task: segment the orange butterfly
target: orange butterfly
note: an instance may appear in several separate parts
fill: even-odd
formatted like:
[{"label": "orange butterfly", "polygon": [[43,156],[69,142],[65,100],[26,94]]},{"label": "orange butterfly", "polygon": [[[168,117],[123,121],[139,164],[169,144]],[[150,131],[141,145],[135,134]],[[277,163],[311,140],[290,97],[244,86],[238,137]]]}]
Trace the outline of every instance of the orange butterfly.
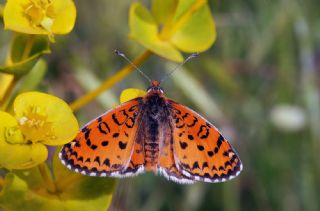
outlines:
[{"label": "orange butterfly", "polygon": [[129,101],[107,112],[85,125],[73,141],[65,145],[59,155],[62,163],[72,170],[85,175],[96,176],[126,177],[137,175],[146,171],[150,171],[161,174],[169,180],[179,183],[192,183],[196,181],[213,182],[223,182],[237,177],[242,169],[242,164],[236,152],[229,143],[214,126],[194,111],[172,100],[165,97],[159,81],[152,81],[145,97],[139,97]]}]

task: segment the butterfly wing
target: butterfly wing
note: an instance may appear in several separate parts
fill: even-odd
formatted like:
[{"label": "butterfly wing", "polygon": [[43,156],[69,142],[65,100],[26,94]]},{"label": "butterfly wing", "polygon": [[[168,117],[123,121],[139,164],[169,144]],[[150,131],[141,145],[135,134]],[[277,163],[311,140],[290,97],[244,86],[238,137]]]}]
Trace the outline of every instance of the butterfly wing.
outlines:
[{"label": "butterfly wing", "polygon": [[194,180],[209,182],[223,182],[231,179],[237,176],[242,169],[242,164],[236,152],[229,143],[214,126],[194,111],[186,107],[171,100],[168,100],[171,114],[173,128],[173,149],[177,167],[182,173],[184,175]]},{"label": "butterfly wing", "polygon": [[[121,177],[134,175],[143,171],[143,165],[144,159],[140,156],[134,156],[134,150],[142,147],[134,141],[135,140],[139,119],[139,113],[141,98],[136,98],[108,111],[99,117],[93,120],[83,127],[74,140],[63,147],[59,155],[62,162],[64,164],[70,169],[83,174],[93,176],[110,176]],[[133,155],[135,159],[131,159]]]},{"label": "butterfly wing", "polygon": [[182,184],[191,184],[195,182],[190,178],[182,174],[178,169],[175,160],[173,150],[173,143],[172,128],[170,124],[164,124],[159,127],[163,127],[159,130],[160,144],[161,144],[160,149],[159,164],[157,170],[157,172],[165,177],[169,180]]}]

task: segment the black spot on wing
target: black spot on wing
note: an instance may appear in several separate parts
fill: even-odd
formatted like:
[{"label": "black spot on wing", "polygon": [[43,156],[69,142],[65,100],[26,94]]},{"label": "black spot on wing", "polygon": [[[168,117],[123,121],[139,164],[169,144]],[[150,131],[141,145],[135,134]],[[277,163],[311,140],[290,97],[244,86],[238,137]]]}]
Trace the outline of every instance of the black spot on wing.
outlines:
[{"label": "black spot on wing", "polygon": [[205,167],[209,167],[208,164],[208,162],[204,162],[202,165],[202,169],[207,168]]},{"label": "black spot on wing", "polygon": [[185,142],[179,141],[180,145],[180,146],[182,149],[186,149],[188,146],[189,145]]},{"label": "black spot on wing", "polygon": [[130,119],[129,117],[125,124],[128,128],[133,128],[135,124],[135,122],[134,118],[130,117]]},{"label": "black spot on wing", "polygon": [[218,136],[217,145],[219,149],[221,145],[224,140],[224,137],[220,134],[219,138]]},{"label": "black spot on wing", "polygon": [[90,129],[86,129],[84,135],[85,135],[85,139],[88,139],[90,134],[91,129],[90,131]]},{"label": "black spot on wing", "polygon": [[205,148],[201,145],[197,145],[197,147],[199,151],[203,151],[204,149]]},{"label": "black spot on wing", "polygon": [[91,145],[91,140],[89,139],[86,140],[86,145],[90,147]]},{"label": "black spot on wing", "polygon": [[110,160],[107,158],[106,158],[103,163],[105,165],[109,167],[110,167]]},{"label": "black spot on wing", "polygon": [[115,123],[120,126],[120,125],[124,124],[127,120],[129,116],[128,115],[125,110],[122,110],[118,112],[121,112],[125,117],[123,122],[120,122],[116,115],[116,113],[114,113],[112,114],[112,118]]},{"label": "black spot on wing", "polygon": [[194,137],[193,136],[189,134],[188,137],[189,140],[194,140]]},{"label": "black spot on wing", "polygon": [[94,160],[94,162],[97,162],[100,166],[100,157],[98,155]]},{"label": "black spot on wing", "polygon": [[88,130],[87,126],[86,126],[82,128],[81,131],[83,133],[84,133]]},{"label": "black spot on wing", "polygon": [[199,135],[197,136],[201,139],[206,139],[209,135],[209,130],[207,126],[205,125],[201,125],[197,135]]},{"label": "black spot on wing", "polygon": [[114,133],[113,136],[113,138],[117,138],[120,134],[118,133]]},{"label": "black spot on wing", "polygon": [[101,143],[102,146],[106,146],[110,143],[106,140],[102,142]]},{"label": "black spot on wing", "polygon": [[127,144],[126,142],[119,141],[119,147],[122,151],[123,150],[126,148]]},{"label": "black spot on wing", "polygon": [[93,150],[97,149],[97,145],[93,145],[95,144],[91,145],[91,149]]},{"label": "black spot on wing", "polygon": [[110,133],[110,129],[107,123],[105,122],[100,122],[98,125],[98,129],[101,133],[105,134]]},{"label": "black spot on wing", "polygon": [[196,162],[194,162],[192,169],[194,169],[198,168],[199,170],[200,166],[199,168],[199,164],[196,160]]},{"label": "black spot on wing", "polygon": [[176,128],[182,128],[186,125],[185,124],[180,118],[176,118],[175,120],[175,124]]}]

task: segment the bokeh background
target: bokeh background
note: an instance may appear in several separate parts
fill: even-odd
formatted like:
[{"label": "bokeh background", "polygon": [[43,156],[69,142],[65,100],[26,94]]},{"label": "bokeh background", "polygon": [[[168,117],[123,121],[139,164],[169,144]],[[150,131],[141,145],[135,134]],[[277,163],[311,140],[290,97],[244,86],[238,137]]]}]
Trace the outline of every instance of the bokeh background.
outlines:
[{"label": "bokeh background", "polygon": [[[146,210],[150,211],[157,210],[165,211],[182,210],[188,211],[201,210],[288,210],[292,211],[305,210],[320,210],[320,165],[319,161],[320,143],[320,25],[319,1],[314,0],[248,0],[243,1],[215,0],[209,1],[216,24],[218,37],[214,45],[208,50],[186,64],[162,84],[167,96],[196,110],[217,126],[238,152],[245,168],[240,176],[229,182],[216,184],[198,183],[191,185],[181,185],[169,182],[165,178],[148,174],[119,181],[110,210]],[[128,10],[132,1],[101,0],[75,1],[78,10],[76,26],[72,33],[63,37],[57,37],[51,55],[47,56],[49,71],[42,85],[43,89],[71,102],[98,86],[105,79],[111,76],[119,69],[128,63],[114,54],[113,49],[119,49],[130,58],[134,58],[144,51],[143,47],[128,37]],[[146,89],[149,85],[138,72],[134,72],[92,102],[76,112],[81,125],[119,103],[119,95],[123,89],[132,87]],[[177,65],[157,56],[153,56],[139,68],[153,79],[160,79]],[[0,33],[0,46],[7,46],[10,32]],[[4,57],[5,47],[0,49],[0,56]],[[146,6],[150,1],[143,1]]]}]

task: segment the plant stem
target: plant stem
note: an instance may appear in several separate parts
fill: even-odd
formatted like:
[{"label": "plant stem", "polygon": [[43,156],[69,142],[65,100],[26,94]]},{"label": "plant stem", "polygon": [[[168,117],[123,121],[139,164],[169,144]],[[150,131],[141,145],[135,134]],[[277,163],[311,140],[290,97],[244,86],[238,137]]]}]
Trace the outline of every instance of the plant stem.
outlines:
[{"label": "plant stem", "polygon": [[[10,84],[5,93],[3,98],[0,102],[0,105],[4,111],[7,107],[10,101],[10,99],[9,99],[16,85],[20,79],[22,77],[14,75],[13,74],[13,79]],[[32,49],[34,41],[34,35],[29,35],[23,52],[21,57],[20,61],[22,61],[28,58]],[[11,65],[12,63],[11,52],[9,51],[7,55],[6,64],[7,65]]]},{"label": "plant stem", "polygon": [[0,192],[1,192],[4,186],[5,182],[3,177],[0,177]]},{"label": "plant stem", "polygon": [[0,5],[0,18],[3,18],[3,13],[4,9],[3,5]]},{"label": "plant stem", "polygon": [[55,186],[58,193],[63,192],[64,189],[69,185],[71,185],[76,182],[82,178],[82,175],[77,173],[73,173],[75,172],[69,174],[65,176],[63,177],[65,178],[56,179]]},{"label": "plant stem", "polygon": [[18,80],[19,79],[15,76],[13,76],[13,78],[6,91],[3,97],[0,101],[1,110],[6,110],[8,105],[10,101],[10,96],[13,91],[16,84]]},{"label": "plant stem", "polygon": [[[91,101],[103,92],[108,89],[121,80],[134,70],[134,68],[131,64],[127,64],[124,68],[120,69],[117,73],[106,80],[97,88],[94,90],[81,97],[69,105],[74,112],[75,111],[79,109]],[[151,52],[147,50],[140,56],[134,60],[133,61],[133,62],[137,67],[153,54]]]},{"label": "plant stem", "polygon": [[22,61],[28,58],[32,49],[34,41],[34,35],[29,35],[27,41],[22,55],[21,60]]},{"label": "plant stem", "polygon": [[45,184],[46,184],[46,188],[50,193],[54,193],[58,190],[57,189],[53,180],[52,179],[51,175],[48,174],[48,172],[47,165],[44,163],[42,163],[38,165],[38,168],[41,175]]}]

